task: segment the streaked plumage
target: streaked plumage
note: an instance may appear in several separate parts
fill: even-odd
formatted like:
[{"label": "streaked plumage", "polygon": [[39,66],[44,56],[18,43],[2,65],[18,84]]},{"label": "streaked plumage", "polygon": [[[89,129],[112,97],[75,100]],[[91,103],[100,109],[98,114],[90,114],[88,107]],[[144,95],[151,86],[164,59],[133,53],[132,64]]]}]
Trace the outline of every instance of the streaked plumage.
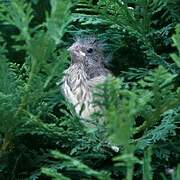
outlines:
[{"label": "streaked plumage", "polygon": [[[91,120],[91,115],[95,112],[100,110],[99,107],[93,105],[93,92],[96,85],[104,82],[109,74],[112,74],[104,67],[103,63],[104,57],[101,48],[100,44],[98,44],[94,38],[78,39],[69,49],[71,57],[71,63],[69,69],[65,70],[61,88],[65,97],[68,101],[74,105],[77,114],[79,115],[84,119]],[[114,152],[118,152],[119,150],[118,146],[113,146],[109,144]],[[84,121],[86,126],[91,127],[94,123],[88,123]],[[102,124],[102,119],[98,122]]]},{"label": "streaked plumage", "polygon": [[99,44],[98,44],[94,38],[87,38],[83,39],[80,39],[75,42],[69,49],[71,57],[71,64],[69,68],[64,72],[64,76],[62,85],[62,89],[65,97],[68,101],[74,105],[76,111],[81,117],[85,119],[89,119],[93,112],[98,111],[98,106],[94,107],[92,103],[93,99],[93,90],[98,83],[103,83],[110,72],[104,67],[103,63],[103,59],[104,59],[102,51]]}]

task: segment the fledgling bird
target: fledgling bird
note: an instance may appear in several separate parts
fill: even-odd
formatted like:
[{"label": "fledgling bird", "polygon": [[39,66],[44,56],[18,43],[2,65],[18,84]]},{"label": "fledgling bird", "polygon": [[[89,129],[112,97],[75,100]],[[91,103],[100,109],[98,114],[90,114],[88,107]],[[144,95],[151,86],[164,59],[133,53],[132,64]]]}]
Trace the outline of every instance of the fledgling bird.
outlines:
[{"label": "fledgling bird", "polygon": [[[91,120],[91,115],[95,112],[100,111],[99,107],[93,105],[93,92],[97,84],[103,83],[111,73],[108,69],[105,68],[103,63],[105,58],[102,49],[102,44],[94,38],[78,38],[72,45],[68,50],[69,50],[71,58],[71,63],[68,69],[65,70],[64,75],[62,82],[61,88],[65,97],[68,101],[74,105],[76,112],[79,116],[85,120]],[[111,143],[108,143],[114,152],[119,152],[119,148],[116,146],[112,146]],[[93,127],[93,123],[91,124],[85,122],[84,124],[89,127]],[[98,122],[103,125],[103,118]]]},{"label": "fledgling bird", "polygon": [[80,38],[76,40],[68,50],[69,50],[71,58],[71,63],[69,69],[65,70],[61,88],[65,97],[68,101],[74,105],[76,112],[81,118],[86,119],[91,119],[90,116],[95,112],[100,109],[92,104],[93,98],[93,91],[96,85],[104,82],[109,74],[111,74],[110,71],[105,68],[103,62],[105,58],[104,57],[102,49],[102,44],[95,39],[96,38],[88,37],[86,38]]}]

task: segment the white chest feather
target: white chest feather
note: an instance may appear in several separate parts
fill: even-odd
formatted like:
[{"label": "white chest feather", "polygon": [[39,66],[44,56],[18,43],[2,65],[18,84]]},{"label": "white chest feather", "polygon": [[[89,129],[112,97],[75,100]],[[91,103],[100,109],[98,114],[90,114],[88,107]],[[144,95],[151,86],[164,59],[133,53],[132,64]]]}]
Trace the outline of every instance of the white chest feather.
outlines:
[{"label": "white chest feather", "polygon": [[98,110],[98,106],[94,107],[92,102],[93,100],[93,90],[96,85],[105,81],[106,77],[107,76],[98,76],[92,79],[89,79],[84,69],[84,65],[82,64],[72,64],[65,72],[65,74],[63,80],[62,89],[65,97],[69,102],[73,104],[78,115],[79,114],[82,118],[89,119],[90,119],[90,115],[94,112]]},{"label": "white chest feather", "polygon": [[92,88],[88,83],[89,80],[88,79],[87,75],[84,70],[84,66],[81,64],[72,64],[65,72],[65,74],[63,80],[62,89],[64,93],[65,98],[71,103],[75,106],[75,109],[78,114],[83,118],[89,118],[89,117],[93,110],[92,101]]}]

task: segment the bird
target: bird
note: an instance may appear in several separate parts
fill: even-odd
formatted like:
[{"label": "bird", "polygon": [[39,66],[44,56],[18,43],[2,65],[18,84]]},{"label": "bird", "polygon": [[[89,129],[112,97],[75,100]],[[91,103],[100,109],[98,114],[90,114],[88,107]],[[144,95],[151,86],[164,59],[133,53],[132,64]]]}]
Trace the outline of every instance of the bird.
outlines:
[{"label": "bird", "polygon": [[74,43],[68,48],[70,54],[71,60],[70,66],[64,72],[61,88],[66,100],[72,104],[75,108],[76,113],[82,118],[86,120],[90,120],[93,113],[99,111],[99,107],[93,104],[93,92],[97,85],[103,83],[111,73],[104,65],[105,55],[104,57],[103,48],[104,44],[96,39],[95,37],[82,37],[76,39]]},{"label": "bird", "polygon": [[[105,82],[108,77],[113,74],[104,66],[105,57],[103,51],[104,43],[100,42],[94,37],[85,37],[83,38],[77,38],[75,42],[68,48],[70,54],[71,60],[70,66],[64,71],[64,75],[62,79],[61,88],[62,92],[64,95],[66,100],[71,103],[74,107],[77,114],[84,120],[90,120],[91,123],[92,117],[91,119],[92,114],[101,110],[99,107],[93,104],[93,92],[97,85]],[[115,152],[119,152],[119,147],[115,146],[108,142],[111,148]],[[89,121],[83,121],[85,126],[90,127],[94,127],[94,122],[89,124]],[[104,118],[100,118],[99,124],[104,124]]]}]

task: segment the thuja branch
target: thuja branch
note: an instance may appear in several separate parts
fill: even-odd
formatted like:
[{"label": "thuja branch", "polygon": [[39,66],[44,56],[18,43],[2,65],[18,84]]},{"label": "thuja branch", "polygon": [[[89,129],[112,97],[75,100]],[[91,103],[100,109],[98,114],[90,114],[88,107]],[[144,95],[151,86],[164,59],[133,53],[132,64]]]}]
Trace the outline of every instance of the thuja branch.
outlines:
[{"label": "thuja branch", "polygon": [[[155,125],[156,122],[160,120],[160,118],[157,119],[157,114],[155,113],[151,115],[150,118],[145,121],[141,126],[137,127],[134,133],[135,134],[139,133],[145,130],[145,129],[149,129],[150,128],[154,125]],[[172,101],[173,102],[169,102],[168,106],[164,106],[163,108],[159,109],[159,110],[158,114],[162,114],[167,111],[167,110],[172,109],[178,106],[176,105],[179,105],[180,99],[180,95],[179,93],[177,99]]]},{"label": "thuja branch", "polygon": [[15,114],[14,118],[15,116],[15,118],[18,117],[19,113],[20,115],[26,107],[29,94],[31,85],[33,80],[34,76],[36,73],[37,60],[34,59],[32,62],[31,69],[28,80],[25,86],[25,93],[21,100],[21,102],[17,111]]}]

